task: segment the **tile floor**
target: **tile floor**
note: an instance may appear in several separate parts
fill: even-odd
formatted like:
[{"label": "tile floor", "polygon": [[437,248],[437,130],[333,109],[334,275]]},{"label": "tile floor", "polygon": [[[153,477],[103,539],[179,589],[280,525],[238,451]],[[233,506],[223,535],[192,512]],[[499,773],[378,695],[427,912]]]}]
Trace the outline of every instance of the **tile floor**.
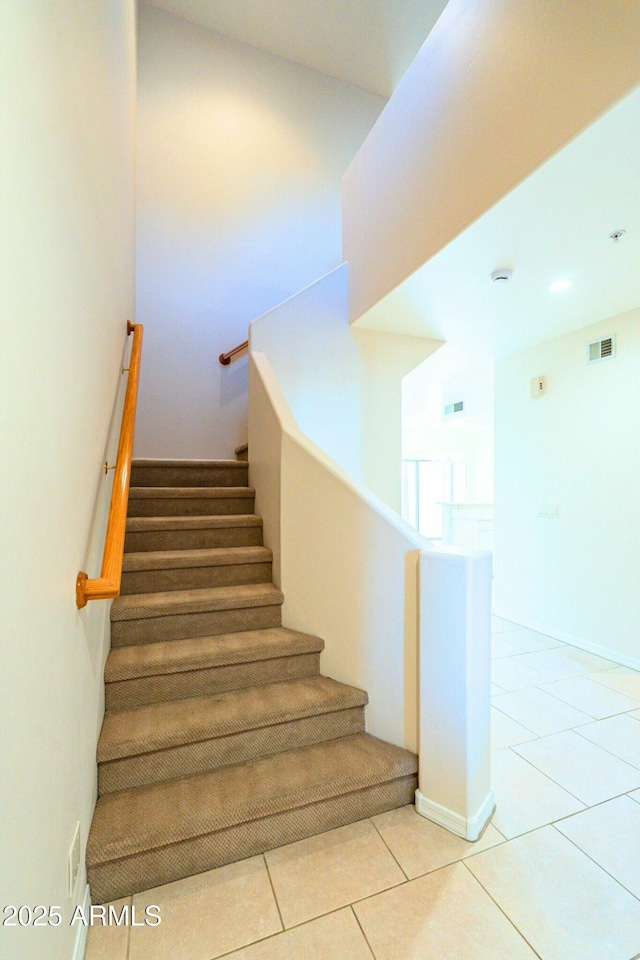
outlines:
[{"label": "tile floor", "polygon": [[494,617],[492,711],[493,784],[498,806],[480,841],[471,845],[417,815],[412,806],[389,812],[132,898],[139,920],[147,904],[160,904],[163,920],[158,927],[92,927],[85,960],[373,960],[634,960],[640,956],[640,673]]}]

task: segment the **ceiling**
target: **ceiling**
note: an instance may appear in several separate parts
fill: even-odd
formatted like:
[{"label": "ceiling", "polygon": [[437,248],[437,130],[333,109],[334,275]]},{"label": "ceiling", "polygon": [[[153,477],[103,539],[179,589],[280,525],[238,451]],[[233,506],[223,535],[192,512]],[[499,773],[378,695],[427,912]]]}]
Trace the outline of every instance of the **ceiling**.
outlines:
[{"label": "ceiling", "polygon": [[[489,354],[504,355],[640,306],[640,88],[636,89],[504,198],[360,320],[357,325],[440,339]],[[505,266],[514,270],[512,281],[502,285],[490,282],[491,271]],[[562,293],[550,293],[549,284],[562,277],[573,281],[573,285]],[[619,228],[627,231],[617,244],[608,235]]]},{"label": "ceiling", "polygon": [[386,98],[391,95],[446,5],[447,0],[146,0],[152,5],[223,34],[231,38],[366,89]]}]

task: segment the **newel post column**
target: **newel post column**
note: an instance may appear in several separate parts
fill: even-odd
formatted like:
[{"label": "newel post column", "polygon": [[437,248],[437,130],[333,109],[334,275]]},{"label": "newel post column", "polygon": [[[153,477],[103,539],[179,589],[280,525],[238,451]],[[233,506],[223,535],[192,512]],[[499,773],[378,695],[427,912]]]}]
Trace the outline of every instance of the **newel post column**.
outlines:
[{"label": "newel post column", "polygon": [[419,574],[420,611],[419,754],[419,788],[416,792],[416,812],[468,840],[476,840],[493,812],[495,803],[490,781],[491,590],[492,556],[489,551],[464,551],[451,549],[421,551]]}]

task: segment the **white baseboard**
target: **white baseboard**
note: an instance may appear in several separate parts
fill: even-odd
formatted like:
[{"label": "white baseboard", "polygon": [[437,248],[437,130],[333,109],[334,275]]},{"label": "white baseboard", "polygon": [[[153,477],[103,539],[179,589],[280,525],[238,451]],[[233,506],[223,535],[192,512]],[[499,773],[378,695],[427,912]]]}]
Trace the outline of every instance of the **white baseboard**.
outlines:
[{"label": "white baseboard", "polygon": [[492,790],[489,791],[484,801],[474,816],[470,818],[466,818],[423,796],[420,791],[416,789],[415,800],[416,811],[422,816],[443,827],[458,836],[469,841],[477,840],[489,819],[495,807],[495,798]]},{"label": "white baseboard", "polygon": [[[76,938],[72,958],[72,960],[84,960],[88,931],[88,927],[83,923],[79,923],[76,927]],[[85,892],[82,905],[85,916],[89,918],[91,907],[90,889],[88,883],[85,886]]]},{"label": "white baseboard", "polygon": [[558,630],[549,627],[539,622],[531,620],[523,620],[501,610],[495,610],[493,615],[514,623],[516,627],[521,627],[530,629],[597,655],[621,665],[640,671],[640,659],[628,656],[603,645],[597,644]]}]

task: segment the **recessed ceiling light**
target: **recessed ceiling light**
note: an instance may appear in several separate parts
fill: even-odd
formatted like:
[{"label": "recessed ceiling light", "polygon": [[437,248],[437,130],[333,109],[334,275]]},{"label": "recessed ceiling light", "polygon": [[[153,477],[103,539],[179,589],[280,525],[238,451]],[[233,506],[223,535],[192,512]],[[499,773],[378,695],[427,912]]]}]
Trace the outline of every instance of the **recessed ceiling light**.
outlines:
[{"label": "recessed ceiling light", "polygon": [[550,292],[554,293],[558,293],[563,292],[571,288],[573,284],[573,280],[566,278],[561,278],[551,283],[548,288]]}]

